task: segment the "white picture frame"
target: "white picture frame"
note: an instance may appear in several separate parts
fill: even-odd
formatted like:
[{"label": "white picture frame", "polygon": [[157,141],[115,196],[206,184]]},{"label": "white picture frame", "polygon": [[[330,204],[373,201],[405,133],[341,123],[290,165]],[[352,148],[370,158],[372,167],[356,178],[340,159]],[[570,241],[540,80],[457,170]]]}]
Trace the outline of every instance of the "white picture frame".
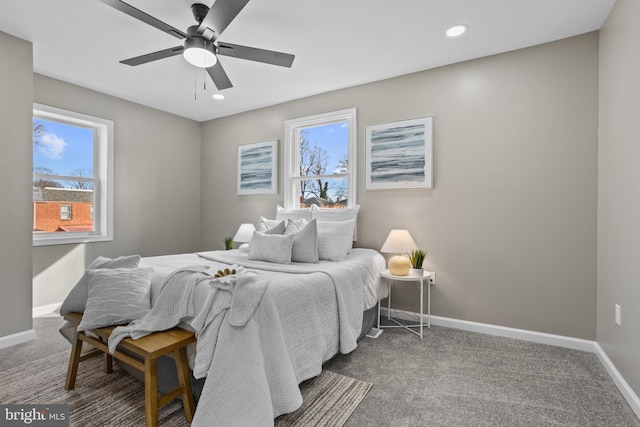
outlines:
[{"label": "white picture frame", "polygon": [[366,177],[365,190],[406,189],[433,189],[433,128],[434,116],[380,124],[366,126]]},{"label": "white picture frame", "polygon": [[240,145],[238,147],[238,156],[237,195],[243,195],[270,194],[277,194],[278,190],[278,140],[271,140],[262,142]]}]

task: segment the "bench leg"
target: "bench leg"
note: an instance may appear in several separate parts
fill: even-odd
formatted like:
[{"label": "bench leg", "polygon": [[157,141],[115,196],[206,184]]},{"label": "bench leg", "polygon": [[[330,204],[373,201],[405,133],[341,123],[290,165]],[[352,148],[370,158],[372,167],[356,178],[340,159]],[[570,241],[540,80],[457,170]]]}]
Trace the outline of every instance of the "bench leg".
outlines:
[{"label": "bench leg", "polygon": [[71,352],[69,362],[65,385],[65,389],[69,390],[74,389],[78,368],[82,346],[82,341],[77,336],[82,332],[77,332],[73,343]]},{"label": "bench leg", "polygon": [[175,351],[175,361],[180,385],[182,389],[182,399],[186,420],[191,424],[195,410],[195,406],[191,386],[190,375],[189,373],[185,347],[183,347]]},{"label": "bench leg", "polygon": [[153,358],[147,358],[144,365],[145,369],[144,375],[145,379],[145,400],[146,422],[146,427],[156,427],[158,418],[158,405],[157,382],[157,359]]},{"label": "bench leg", "polygon": [[105,373],[112,373],[113,371],[113,356],[110,354],[106,353],[105,352],[103,356],[104,360],[104,369]]}]

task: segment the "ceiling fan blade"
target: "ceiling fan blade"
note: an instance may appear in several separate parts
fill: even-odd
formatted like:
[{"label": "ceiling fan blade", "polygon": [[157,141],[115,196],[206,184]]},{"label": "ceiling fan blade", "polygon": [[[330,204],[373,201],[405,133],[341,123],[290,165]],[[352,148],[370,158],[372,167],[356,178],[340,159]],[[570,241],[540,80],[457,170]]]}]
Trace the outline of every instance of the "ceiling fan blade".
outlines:
[{"label": "ceiling fan blade", "polygon": [[212,66],[207,69],[208,73],[214,83],[219,90],[227,89],[233,87],[233,86],[219,60]]},{"label": "ceiling fan blade", "polygon": [[147,54],[135,57],[120,61],[120,63],[132,66],[135,66],[150,62],[169,57],[181,54],[184,50],[184,46],[177,46],[172,48],[171,48]]},{"label": "ceiling fan blade", "polygon": [[[238,14],[250,0],[216,0],[198,28],[198,33],[202,35],[209,40],[213,40],[217,39],[230,23]],[[215,34],[211,35],[207,29],[212,30]]]},{"label": "ceiling fan blade", "polygon": [[289,68],[291,67],[295,57],[294,55],[273,51],[227,43],[220,43],[216,54],[227,56],[270,64]]},{"label": "ceiling fan blade", "polygon": [[130,5],[120,0],[100,0],[101,2],[114,8],[130,16],[156,28],[179,39],[183,39],[187,37],[187,35],[181,31]]}]

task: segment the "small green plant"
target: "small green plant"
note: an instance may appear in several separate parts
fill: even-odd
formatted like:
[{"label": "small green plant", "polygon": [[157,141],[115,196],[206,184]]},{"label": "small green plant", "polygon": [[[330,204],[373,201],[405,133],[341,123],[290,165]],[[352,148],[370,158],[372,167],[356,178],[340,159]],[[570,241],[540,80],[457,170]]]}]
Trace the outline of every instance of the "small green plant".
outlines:
[{"label": "small green plant", "polygon": [[415,249],[417,250],[413,250],[409,255],[409,258],[412,265],[412,267],[417,269],[422,268],[423,263],[427,254],[421,249]]},{"label": "small green plant", "polygon": [[225,250],[229,250],[233,249],[233,238],[229,237],[224,238]]}]

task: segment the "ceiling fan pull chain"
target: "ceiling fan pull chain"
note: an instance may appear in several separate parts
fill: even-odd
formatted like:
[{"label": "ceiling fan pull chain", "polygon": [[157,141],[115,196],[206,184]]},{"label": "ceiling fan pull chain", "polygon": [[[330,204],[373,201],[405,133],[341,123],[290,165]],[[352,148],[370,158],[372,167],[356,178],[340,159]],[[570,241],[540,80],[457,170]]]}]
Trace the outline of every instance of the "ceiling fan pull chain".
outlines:
[{"label": "ceiling fan pull chain", "polygon": [[201,69],[203,70],[203,86],[205,92],[206,90],[206,81],[207,83],[206,74],[206,68]]},{"label": "ceiling fan pull chain", "polygon": [[195,69],[194,72],[194,101],[197,101],[197,75]]}]

